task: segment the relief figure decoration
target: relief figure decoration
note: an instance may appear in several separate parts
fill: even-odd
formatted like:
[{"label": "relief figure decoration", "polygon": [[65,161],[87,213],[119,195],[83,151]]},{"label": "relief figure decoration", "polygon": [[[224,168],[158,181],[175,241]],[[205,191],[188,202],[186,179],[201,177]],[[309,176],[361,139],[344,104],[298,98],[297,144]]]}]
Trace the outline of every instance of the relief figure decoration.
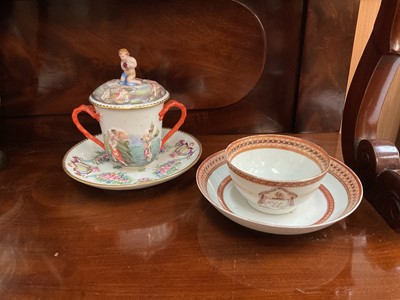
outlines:
[{"label": "relief figure decoration", "polygon": [[112,128],[108,130],[104,137],[104,143],[107,153],[116,161],[121,163],[126,166],[134,163],[134,159],[131,153],[131,151],[128,134],[124,130]]},{"label": "relief figure decoration", "polygon": [[120,83],[126,85],[134,85],[137,83],[141,83],[136,81],[136,72],[137,62],[135,58],[131,56],[129,52],[126,48],[123,48],[119,50],[119,54],[121,61],[121,68],[123,72],[120,79]]},{"label": "relief figure decoration", "polygon": [[[155,132],[154,124],[152,122],[151,125],[148,131],[144,134],[142,138],[144,149],[144,157],[147,162],[148,162],[152,161],[153,157],[152,141],[159,136],[159,132],[158,128]],[[158,150],[159,149],[155,150],[158,151]]]}]

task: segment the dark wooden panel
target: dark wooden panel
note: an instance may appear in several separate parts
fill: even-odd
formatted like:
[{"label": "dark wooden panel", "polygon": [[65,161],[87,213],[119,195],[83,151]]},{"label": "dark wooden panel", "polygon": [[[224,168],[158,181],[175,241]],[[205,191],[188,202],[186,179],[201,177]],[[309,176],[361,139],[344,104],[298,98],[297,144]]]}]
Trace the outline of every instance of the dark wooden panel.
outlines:
[{"label": "dark wooden panel", "polygon": [[295,132],[332,132],[339,131],[341,122],[342,112],[344,107],[347,82],[359,5],[359,0],[344,1],[340,0],[309,0],[308,4],[307,17],[305,31],[303,55],[295,127]]},{"label": "dark wooden panel", "polygon": [[[192,0],[183,2],[178,0],[122,1],[103,0],[99,1],[27,1],[2,1],[0,37],[3,43],[0,52],[0,87],[2,102],[0,114],[4,116],[47,115],[69,114],[78,104],[87,103],[88,96],[97,86],[110,79],[120,77],[119,60],[117,52],[120,47],[127,47],[138,60],[138,76],[157,80],[171,92],[172,96],[194,109],[225,106],[234,103],[233,108],[215,112],[210,121],[218,120],[220,114],[224,114],[227,121],[241,116],[243,106],[248,111],[250,120],[253,112],[257,116],[251,124],[235,128],[234,132],[281,131],[290,131],[292,127],[293,111],[297,83],[298,65],[303,0],[289,1],[285,0],[273,1],[251,0],[234,1],[226,0]],[[226,132],[225,124],[222,128],[215,128],[215,132]],[[201,112],[192,119],[202,119]],[[287,48],[287,41],[296,46]],[[230,112],[239,109],[239,115]],[[243,98],[244,104],[236,104]],[[201,122],[193,127],[203,126]]]},{"label": "dark wooden panel", "polygon": [[68,113],[74,106],[86,101],[90,93],[103,82],[120,76],[118,49],[126,46],[138,61],[138,77],[154,79],[171,91],[173,97],[181,100],[190,108],[199,108],[224,106],[238,101],[250,91],[259,79],[264,64],[266,48],[265,33],[257,17],[248,9],[234,1],[180,1],[176,0],[162,1],[157,0],[143,1],[84,1],[10,1],[7,13],[3,13],[1,38],[4,42],[1,52],[2,68],[1,88],[3,95],[3,114],[41,114]]},{"label": "dark wooden panel", "polygon": [[254,106],[261,110],[271,121],[276,123],[268,132],[275,132],[276,128],[284,132],[292,132],[297,98],[298,80],[298,76],[300,71],[299,61],[302,44],[302,31],[305,1],[288,0],[278,1],[252,0],[240,0],[243,4],[256,13],[265,29],[267,42],[267,51],[265,65],[262,75],[257,85],[244,100],[251,102],[250,108]]}]

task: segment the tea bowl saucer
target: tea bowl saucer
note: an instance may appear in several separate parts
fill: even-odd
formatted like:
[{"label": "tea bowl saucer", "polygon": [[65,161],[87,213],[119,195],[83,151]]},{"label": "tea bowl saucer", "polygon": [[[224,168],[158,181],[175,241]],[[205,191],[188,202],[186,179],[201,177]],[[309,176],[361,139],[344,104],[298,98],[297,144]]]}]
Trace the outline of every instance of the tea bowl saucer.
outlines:
[{"label": "tea bowl saucer", "polygon": [[[192,136],[182,131],[177,131],[166,143],[155,161],[143,167],[119,167],[113,164],[109,159],[105,151],[96,144],[87,139],[73,146],[65,155],[62,162],[63,168],[67,175],[76,180],[82,183],[99,188],[113,190],[127,190],[144,188],[160,184],[175,178],[190,169],[199,159],[201,155],[202,149],[200,142]],[[163,136],[169,129],[163,127]],[[102,134],[95,136],[102,141]]]},{"label": "tea bowl saucer", "polygon": [[250,229],[273,234],[291,235],[309,233],[325,228],[350,215],[359,205],[362,199],[363,191],[361,182],[351,169],[335,158],[331,158],[329,171],[323,179],[318,190],[312,194],[310,199],[290,213],[282,215],[275,215],[263,213],[252,208],[236,188],[231,179],[223,150],[205,159],[197,169],[196,178],[198,187],[205,198],[219,211],[225,216],[235,222]]}]

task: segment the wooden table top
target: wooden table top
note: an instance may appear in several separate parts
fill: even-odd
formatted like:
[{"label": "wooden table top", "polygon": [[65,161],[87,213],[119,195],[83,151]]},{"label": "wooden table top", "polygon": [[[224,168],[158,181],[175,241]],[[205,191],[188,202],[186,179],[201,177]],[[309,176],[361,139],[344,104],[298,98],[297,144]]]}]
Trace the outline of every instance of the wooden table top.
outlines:
[{"label": "wooden table top", "polygon": [[[111,191],[94,188],[73,180],[64,173],[61,162],[64,155],[74,144],[70,142],[15,144],[1,146],[8,158],[8,164],[0,173],[0,298],[59,298],[70,299],[114,296],[147,299],[155,298],[218,299],[270,298],[297,299],[395,299],[400,293],[400,236],[389,227],[365,199],[353,214],[329,227],[310,234],[283,236],[259,232],[242,227],[223,216],[203,197],[196,184],[195,175],[198,164],[211,154],[223,149],[240,135],[196,136],[202,144],[203,152],[200,161],[187,172],[169,182],[141,190]],[[340,158],[341,152],[337,134],[311,134],[301,136],[321,145],[332,155]]]}]

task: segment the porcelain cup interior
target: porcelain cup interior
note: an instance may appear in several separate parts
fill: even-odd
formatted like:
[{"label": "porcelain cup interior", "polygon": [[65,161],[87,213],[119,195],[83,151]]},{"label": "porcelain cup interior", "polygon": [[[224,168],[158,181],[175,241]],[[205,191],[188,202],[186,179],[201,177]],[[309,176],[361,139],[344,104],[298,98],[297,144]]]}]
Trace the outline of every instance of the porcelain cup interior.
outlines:
[{"label": "porcelain cup interior", "polygon": [[325,150],[313,143],[303,139],[289,136],[270,134],[245,137],[232,142],[226,149],[225,153],[230,175],[234,184],[238,190],[252,207],[262,212],[272,214],[284,214],[292,211],[307,200],[313,192],[319,188],[321,181],[328,171],[330,163],[330,157]]}]

